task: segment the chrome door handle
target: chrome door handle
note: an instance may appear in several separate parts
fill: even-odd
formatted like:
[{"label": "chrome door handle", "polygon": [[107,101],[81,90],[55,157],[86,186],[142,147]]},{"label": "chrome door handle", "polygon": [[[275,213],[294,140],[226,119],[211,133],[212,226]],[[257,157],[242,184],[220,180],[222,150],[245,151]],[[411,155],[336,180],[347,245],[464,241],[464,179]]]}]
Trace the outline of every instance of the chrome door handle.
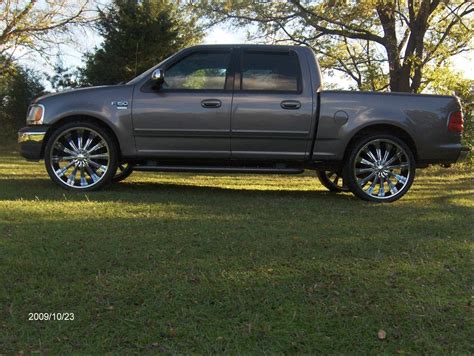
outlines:
[{"label": "chrome door handle", "polygon": [[292,110],[296,110],[300,108],[301,107],[301,103],[299,101],[293,100],[286,100],[281,102],[280,106],[284,109]]},{"label": "chrome door handle", "polygon": [[207,99],[201,101],[201,106],[204,108],[217,108],[221,107],[221,101],[217,99]]}]

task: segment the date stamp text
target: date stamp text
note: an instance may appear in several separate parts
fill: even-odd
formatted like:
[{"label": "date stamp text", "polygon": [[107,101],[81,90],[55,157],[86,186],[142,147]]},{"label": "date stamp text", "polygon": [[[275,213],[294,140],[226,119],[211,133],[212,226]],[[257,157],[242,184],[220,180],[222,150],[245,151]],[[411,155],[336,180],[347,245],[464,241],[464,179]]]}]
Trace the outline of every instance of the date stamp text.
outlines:
[{"label": "date stamp text", "polygon": [[74,313],[62,312],[42,312],[38,313],[28,313],[28,320],[31,321],[73,321],[75,317]]}]

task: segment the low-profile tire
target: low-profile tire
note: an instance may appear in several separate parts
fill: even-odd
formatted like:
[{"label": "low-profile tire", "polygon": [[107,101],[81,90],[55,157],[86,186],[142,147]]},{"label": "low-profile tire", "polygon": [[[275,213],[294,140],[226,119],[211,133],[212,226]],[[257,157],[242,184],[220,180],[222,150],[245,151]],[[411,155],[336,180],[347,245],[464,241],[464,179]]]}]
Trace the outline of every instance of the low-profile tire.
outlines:
[{"label": "low-profile tire", "polygon": [[374,202],[392,202],[401,198],[410,188],[413,182],[415,175],[416,164],[414,156],[411,150],[406,143],[397,137],[392,135],[380,133],[373,133],[360,138],[349,148],[347,159],[345,163],[343,172],[349,188],[353,194],[362,199]]},{"label": "low-profile tire", "polygon": [[133,164],[132,164],[128,162],[124,162],[120,164],[119,164],[117,168],[117,170],[113,178],[112,177],[112,182],[116,183],[124,180],[130,176],[133,172],[134,168]]},{"label": "low-profile tire", "polygon": [[58,128],[49,139],[44,152],[46,169],[51,179],[63,188],[72,191],[88,191],[100,189],[109,183],[115,174],[117,167],[119,154],[117,145],[112,133],[107,129],[92,122],[84,121],[75,121],[66,124]]},{"label": "low-profile tire", "polygon": [[349,191],[348,187],[344,184],[342,176],[342,172],[334,170],[328,171],[323,170],[319,170],[316,172],[319,180],[321,184],[325,187],[331,192],[337,193],[342,192]]}]

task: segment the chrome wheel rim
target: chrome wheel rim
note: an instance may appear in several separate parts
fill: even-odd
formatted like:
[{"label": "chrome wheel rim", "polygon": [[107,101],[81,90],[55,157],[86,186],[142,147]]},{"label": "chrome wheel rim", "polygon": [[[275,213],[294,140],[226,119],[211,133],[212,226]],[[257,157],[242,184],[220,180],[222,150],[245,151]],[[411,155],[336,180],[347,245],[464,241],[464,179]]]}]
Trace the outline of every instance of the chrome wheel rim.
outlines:
[{"label": "chrome wheel rim", "polygon": [[106,141],[99,133],[92,129],[84,127],[78,127],[63,132],[54,142],[50,155],[51,168],[57,178],[62,181],[65,185],[78,189],[90,188],[103,180],[110,167],[110,150]]},{"label": "chrome wheel rim", "polygon": [[407,152],[399,145],[391,140],[383,139],[376,139],[365,144],[357,153],[353,168],[353,172],[355,176],[357,184],[364,193],[372,198],[383,200],[391,198],[401,193],[407,185],[410,179],[411,165]]},{"label": "chrome wheel rim", "polygon": [[128,163],[121,163],[123,164],[119,164],[116,172],[115,177],[118,177],[125,173],[124,172],[130,168],[130,164]]},{"label": "chrome wheel rim", "polygon": [[347,190],[347,187],[343,185],[343,180],[341,176],[338,172],[334,171],[324,171],[324,173],[329,181],[330,181],[332,185],[342,191]]}]

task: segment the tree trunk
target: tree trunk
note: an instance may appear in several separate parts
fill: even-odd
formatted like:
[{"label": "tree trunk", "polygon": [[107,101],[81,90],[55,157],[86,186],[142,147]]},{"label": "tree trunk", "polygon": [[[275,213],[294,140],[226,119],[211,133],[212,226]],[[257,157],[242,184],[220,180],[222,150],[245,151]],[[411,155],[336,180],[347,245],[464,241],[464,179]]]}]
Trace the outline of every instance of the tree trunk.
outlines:
[{"label": "tree trunk", "polygon": [[406,65],[403,65],[399,70],[398,72],[393,75],[397,77],[396,78],[395,85],[392,86],[392,73],[390,73],[391,81],[391,83],[390,88],[392,92],[411,92],[410,81],[410,75],[411,67]]},{"label": "tree trunk", "polygon": [[400,54],[397,39],[395,17],[395,3],[381,3],[376,9],[384,31],[384,46],[386,50],[389,66],[390,86],[390,90],[394,92],[410,92],[410,68],[401,65]]},{"label": "tree trunk", "polygon": [[397,39],[395,19],[395,2],[382,3],[376,8],[384,31],[384,45],[386,49],[390,72],[390,90],[396,92],[418,92],[421,84],[423,65],[420,63],[423,57],[424,45],[424,37],[426,32],[429,17],[439,4],[441,0],[424,0],[419,4],[418,14],[414,9],[415,7],[413,1],[408,1],[410,35],[408,39],[403,58],[403,66],[401,63],[401,58]]}]

